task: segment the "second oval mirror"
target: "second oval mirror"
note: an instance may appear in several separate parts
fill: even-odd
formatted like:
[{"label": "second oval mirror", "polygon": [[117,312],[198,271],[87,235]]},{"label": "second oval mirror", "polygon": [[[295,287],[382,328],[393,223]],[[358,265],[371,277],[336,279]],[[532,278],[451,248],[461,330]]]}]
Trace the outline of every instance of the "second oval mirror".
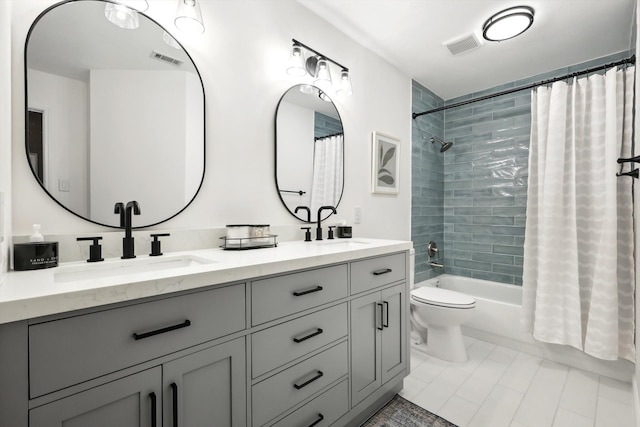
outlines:
[{"label": "second oval mirror", "polygon": [[[330,206],[337,207],[342,196],[344,179],[344,141],[342,121],[335,106],[327,95],[318,88],[310,85],[296,85],[287,90],[280,100],[276,112],[275,177],[280,199],[291,214],[303,221],[317,221],[317,211],[322,206]],[[299,205],[310,208],[310,219],[305,209],[295,210]],[[325,210],[323,216],[330,215]]]}]

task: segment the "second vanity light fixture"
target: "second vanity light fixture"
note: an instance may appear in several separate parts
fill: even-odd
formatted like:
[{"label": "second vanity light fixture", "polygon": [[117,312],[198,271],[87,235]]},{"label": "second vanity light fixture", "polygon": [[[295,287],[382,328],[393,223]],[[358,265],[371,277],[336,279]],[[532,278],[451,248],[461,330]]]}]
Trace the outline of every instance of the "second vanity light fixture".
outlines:
[{"label": "second vanity light fixture", "polygon": [[[348,68],[342,65],[308,46],[303,44],[292,38],[293,43],[287,68],[287,74],[299,77],[307,74],[314,78],[314,84],[321,89],[327,89],[333,85],[330,67],[330,63],[336,65],[340,70],[340,76],[337,85],[336,94],[342,96],[352,96],[352,89],[349,72]],[[304,50],[311,51],[312,55],[305,59]]]},{"label": "second vanity light fixture", "polygon": [[[137,29],[139,26],[139,21],[138,12],[143,12],[147,10],[149,6],[147,0],[113,0],[105,5],[105,17],[111,22],[119,27],[126,29]],[[182,31],[189,34],[203,34],[205,29],[199,3],[199,0],[178,0],[178,6],[174,23],[177,28]]]}]

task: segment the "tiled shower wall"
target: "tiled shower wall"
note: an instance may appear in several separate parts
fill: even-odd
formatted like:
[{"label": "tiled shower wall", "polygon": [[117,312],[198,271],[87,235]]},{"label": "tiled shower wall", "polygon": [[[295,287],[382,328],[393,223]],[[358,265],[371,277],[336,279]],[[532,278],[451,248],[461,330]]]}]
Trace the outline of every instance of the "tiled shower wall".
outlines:
[{"label": "tiled shower wall", "polygon": [[[430,115],[423,116],[413,121],[413,174],[412,237],[416,251],[416,283],[443,272],[431,269],[426,264],[426,242],[434,239],[442,249],[438,262],[444,263],[446,273],[521,285],[526,206],[528,155],[530,128],[530,91],[523,91],[459,107]],[[610,56],[476,93],[445,101],[449,104],[609,63],[630,56],[628,51]],[[440,105],[441,99],[414,81],[413,86],[413,112],[419,112]],[[433,135],[454,142],[454,146],[443,154],[427,140]],[[439,228],[437,221],[442,210],[443,228]],[[441,187],[443,198],[436,194]]]},{"label": "tiled shower wall", "polygon": [[[444,135],[444,111],[419,117],[413,121],[412,130],[412,216],[411,229],[413,245],[416,252],[415,263],[415,283],[419,282],[441,274],[442,270],[432,269],[427,266],[428,257],[426,253],[426,248],[429,241],[434,240],[440,247],[444,247],[444,156],[439,153],[440,144],[432,144],[429,139],[433,136],[443,139]],[[416,82],[413,82],[412,95],[412,112],[419,112],[443,106],[445,101]]]}]

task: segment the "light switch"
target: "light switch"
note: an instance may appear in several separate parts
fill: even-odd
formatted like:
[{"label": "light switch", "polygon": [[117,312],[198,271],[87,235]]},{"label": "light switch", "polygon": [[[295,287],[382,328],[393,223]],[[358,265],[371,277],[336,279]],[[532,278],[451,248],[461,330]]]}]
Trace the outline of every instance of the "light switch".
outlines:
[{"label": "light switch", "polygon": [[59,191],[62,192],[69,192],[70,190],[70,180],[68,179],[60,179],[62,178],[58,179],[58,183]]}]

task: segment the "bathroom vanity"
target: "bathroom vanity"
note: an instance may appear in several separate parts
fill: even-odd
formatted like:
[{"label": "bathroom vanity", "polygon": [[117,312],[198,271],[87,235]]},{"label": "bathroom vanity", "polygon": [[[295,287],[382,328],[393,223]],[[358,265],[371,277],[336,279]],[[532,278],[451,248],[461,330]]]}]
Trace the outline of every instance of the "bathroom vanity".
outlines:
[{"label": "bathroom vanity", "polygon": [[409,242],[362,239],[317,242],[284,242],[275,248],[247,251],[206,250],[131,260],[109,260],[98,264],[75,263],[48,270],[10,273],[0,287],[0,425],[16,427],[70,426],[330,426],[358,425],[402,388],[402,380],[409,372],[408,345]]}]

